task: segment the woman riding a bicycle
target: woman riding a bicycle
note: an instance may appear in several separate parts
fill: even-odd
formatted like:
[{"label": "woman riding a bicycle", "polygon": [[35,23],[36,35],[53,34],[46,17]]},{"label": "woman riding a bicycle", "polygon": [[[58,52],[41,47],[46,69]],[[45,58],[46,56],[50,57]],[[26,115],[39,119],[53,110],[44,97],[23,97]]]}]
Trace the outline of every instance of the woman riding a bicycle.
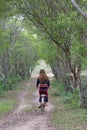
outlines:
[{"label": "woman riding a bicycle", "polygon": [[41,105],[41,94],[45,94],[46,96],[46,104],[48,101],[48,90],[50,87],[50,82],[48,76],[46,74],[44,69],[41,69],[39,73],[39,78],[38,76],[36,86],[39,90],[39,100],[40,104],[39,109]]}]

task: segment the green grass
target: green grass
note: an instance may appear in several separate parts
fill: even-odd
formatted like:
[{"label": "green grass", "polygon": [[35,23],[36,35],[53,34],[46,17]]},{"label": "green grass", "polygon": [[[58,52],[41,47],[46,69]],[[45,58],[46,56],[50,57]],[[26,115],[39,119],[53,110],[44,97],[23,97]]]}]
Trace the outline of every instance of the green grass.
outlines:
[{"label": "green grass", "polygon": [[16,101],[16,99],[7,99],[0,102],[0,115],[2,115],[10,111],[14,108],[14,105]]},{"label": "green grass", "polygon": [[[24,80],[26,81],[23,81],[17,84],[16,88],[14,90],[8,91],[7,90],[6,94],[4,98],[0,98],[0,117],[1,117],[7,113],[14,110],[15,107],[18,101],[17,99],[18,97],[17,98],[18,93],[19,93],[24,90],[26,86],[29,82],[29,80]],[[30,86],[32,87],[28,89],[28,94],[26,96],[26,100],[25,104],[31,104],[32,102],[31,103],[32,99],[30,100],[28,99],[32,98],[32,94],[34,90],[36,90],[34,86]],[[27,107],[23,110],[26,111],[31,111],[32,109],[32,107],[27,108],[29,107]]]},{"label": "green grass", "polygon": [[53,104],[54,104],[55,108],[52,114],[51,113],[52,122],[62,130],[87,130],[87,110],[85,109],[83,109],[77,106],[77,108],[75,105],[75,107],[67,103],[65,103],[65,101],[63,100],[65,100],[63,96],[55,96],[56,89],[54,89],[52,88],[50,92],[50,99]]},{"label": "green grass", "polygon": [[0,117],[1,117],[7,113],[13,110],[14,110],[15,106],[17,102],[17,95],[21,90],[25,89],[25,86],[28,81],[25,81],[18,83],[16,88],[14,89],[16,90],[11,90],[10,92],[10,90],[6,92],[5,97],[4,98],[0,98]]}]

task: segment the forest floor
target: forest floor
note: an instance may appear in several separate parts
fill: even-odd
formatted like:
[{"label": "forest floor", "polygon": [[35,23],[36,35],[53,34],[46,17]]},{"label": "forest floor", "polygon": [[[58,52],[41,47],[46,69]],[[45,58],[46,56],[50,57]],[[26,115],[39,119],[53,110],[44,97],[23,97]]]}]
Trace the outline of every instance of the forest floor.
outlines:
[{"label": "forest floor", "polygon": [[54,109],[54,105],[49,102],[48,106],[46,106],[45,111],[45,113],[43,114],[40,113],[40,109],[38,107],[39,103],[38,105],[38,91],[35,87],[36,82],[35,79],[33,79],[29,80],[30,81],[23,83],[25,84],[19,84],[19,86],[23,86],[20,88],[23,88],[15,92],[16,91],[13,91],[11,97],[13,94],[13,96],[15,95],[17,100],[17,104],[14,106],[14,110],[13,110],[10,112],[6,114],[0,118],[0,130],[37,130],[35,129],[40,130],[60,130],[59,128],[55,127],[51,121],[51,120],[50,116],[52,112]]}]

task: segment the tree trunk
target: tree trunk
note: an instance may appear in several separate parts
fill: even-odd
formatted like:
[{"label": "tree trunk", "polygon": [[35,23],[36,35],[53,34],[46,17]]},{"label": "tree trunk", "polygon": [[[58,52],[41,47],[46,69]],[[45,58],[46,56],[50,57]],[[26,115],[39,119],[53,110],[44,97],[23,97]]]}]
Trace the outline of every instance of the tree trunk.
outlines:
[{"label": "tree trunk", "polygon": [[4,89],[8,89],[9,85],[8,87],[8,82],[10,75],[10,59],[8,58],[10,58],[8,54],[7,55],[3,55],[2,61],[2,65],[4,76],[3,82],[4,84]]},{"label": "tree trunk", "polygon": [[87,79],[82,79],[83,82],[82,83],[80,78],[80,85],[79,83],[80,89],[80,103],[81,107],[86,108],[87,110]]},{"label": "tree trunk", "polygon": [[80,103],[81,107],[86,108],[87,108],[87,83],[86,86],[81,89],[80,90]]}]

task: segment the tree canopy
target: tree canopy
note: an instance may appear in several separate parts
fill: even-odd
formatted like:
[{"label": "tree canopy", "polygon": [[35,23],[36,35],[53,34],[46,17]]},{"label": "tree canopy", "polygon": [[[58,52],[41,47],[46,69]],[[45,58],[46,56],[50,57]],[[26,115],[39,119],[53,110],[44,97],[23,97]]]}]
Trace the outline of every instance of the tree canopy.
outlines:
[{"label": "tree canopy", "polygon": [[23,0],[17,0],[9,1],[11,0],[4,1],[6,0],[1,0],[0,9],[0,36],[1,34],[0,41],[0,55],[1,62],[0,69],[3,83],[5,87],[12,82],[12,76],[17,78],[18,76],[22,78],[23,79],[27,77],[30,77],[32,71],[34,67],[37,62],[37,60],[43,58],[50,65],[53,72],[56,78],[61,80],[64,84],[66,87],[69,80],[69,78],[67,78],[67,75],[72,73],[73,77],[73,88],[76,88],[79,84],[81,92],[82,90],[82,86],[80,78],[81,78],[81,72],[87,65],[87,32],[86,11],[86,7],[87,3],[86,0],[77,2],[74,0],[68,1],[62,0],[64,1],[58,0]]}]

